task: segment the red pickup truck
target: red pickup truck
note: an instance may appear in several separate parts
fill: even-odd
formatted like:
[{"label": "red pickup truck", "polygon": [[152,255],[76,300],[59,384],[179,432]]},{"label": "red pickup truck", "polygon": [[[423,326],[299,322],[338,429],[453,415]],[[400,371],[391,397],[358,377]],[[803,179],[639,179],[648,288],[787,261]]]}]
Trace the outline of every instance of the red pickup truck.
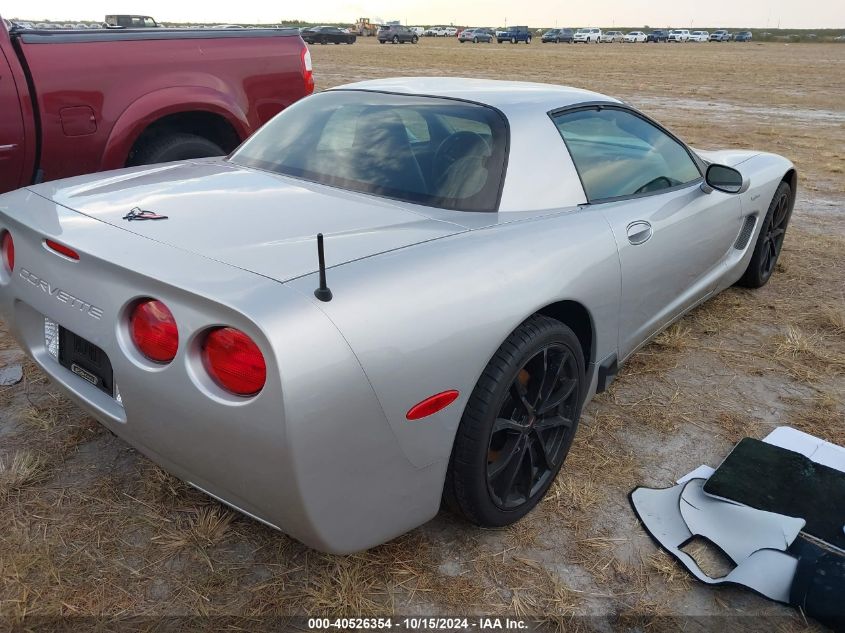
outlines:
[{"label": "red pickup truck", "polygon": [[227,30],[125,29],[96,31],[16,30],[0,19],[0,193],[40,181],[117,168],[228,153],[267,120],[314,89],[310,53],[296,29],[237,29]]}]

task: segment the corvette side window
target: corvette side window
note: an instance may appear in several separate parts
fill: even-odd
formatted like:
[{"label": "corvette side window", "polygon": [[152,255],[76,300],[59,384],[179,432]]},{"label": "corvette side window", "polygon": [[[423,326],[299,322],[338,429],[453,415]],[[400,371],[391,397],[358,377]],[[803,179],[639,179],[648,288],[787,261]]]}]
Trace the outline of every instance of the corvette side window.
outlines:
[{"label": "corvette side window", "polygon": [[701,177],[699,169],[684,147],[677,141],[641,117],[621,109],[605,107],[601,109],[587,109],[564,112],[553,117],[559,132],[564,140],[582,181],[587,197],[591,202],[654,192],[695,181]]}]

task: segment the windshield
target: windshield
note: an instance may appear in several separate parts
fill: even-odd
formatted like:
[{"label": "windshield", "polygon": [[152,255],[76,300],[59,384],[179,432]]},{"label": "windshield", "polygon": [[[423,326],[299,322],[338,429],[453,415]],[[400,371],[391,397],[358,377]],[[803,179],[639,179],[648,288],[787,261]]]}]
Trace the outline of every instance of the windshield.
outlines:
[{"label": "windshield", "polygon": [[350,90],[335,90],[314,95],[298,102],[278,115],[255,134],[230,157],[231,162],[336,187],[441,208],[467,211],[496,211],[503,181],[508,141],[507,122],[498,111],[482,105],[447,99]]}]

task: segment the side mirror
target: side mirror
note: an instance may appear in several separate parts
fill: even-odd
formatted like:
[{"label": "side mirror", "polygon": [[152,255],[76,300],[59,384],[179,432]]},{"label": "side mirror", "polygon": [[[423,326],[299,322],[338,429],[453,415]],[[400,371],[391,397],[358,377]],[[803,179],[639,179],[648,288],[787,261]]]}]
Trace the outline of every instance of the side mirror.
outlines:
[{"label": "side mirror", "polygon": [[717,164],[710,164],[706,170],[705,181],[708,187],[724,192],[734,194],[742,193],[747,190],[748,184],[739,171],[731,167]]}]

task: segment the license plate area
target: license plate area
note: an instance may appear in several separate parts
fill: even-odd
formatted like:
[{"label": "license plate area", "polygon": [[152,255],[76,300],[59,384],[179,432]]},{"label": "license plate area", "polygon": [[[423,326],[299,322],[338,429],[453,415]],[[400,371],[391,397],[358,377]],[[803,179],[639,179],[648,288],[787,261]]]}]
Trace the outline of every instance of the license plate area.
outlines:
[{"label": "license plate area", "polygon": [[113,397],[115,392],[112,367],[109,359],[103,350],[92,343],[63,327],[59,326],[59,334],[58,359],[60,364],[85,381]]}]

